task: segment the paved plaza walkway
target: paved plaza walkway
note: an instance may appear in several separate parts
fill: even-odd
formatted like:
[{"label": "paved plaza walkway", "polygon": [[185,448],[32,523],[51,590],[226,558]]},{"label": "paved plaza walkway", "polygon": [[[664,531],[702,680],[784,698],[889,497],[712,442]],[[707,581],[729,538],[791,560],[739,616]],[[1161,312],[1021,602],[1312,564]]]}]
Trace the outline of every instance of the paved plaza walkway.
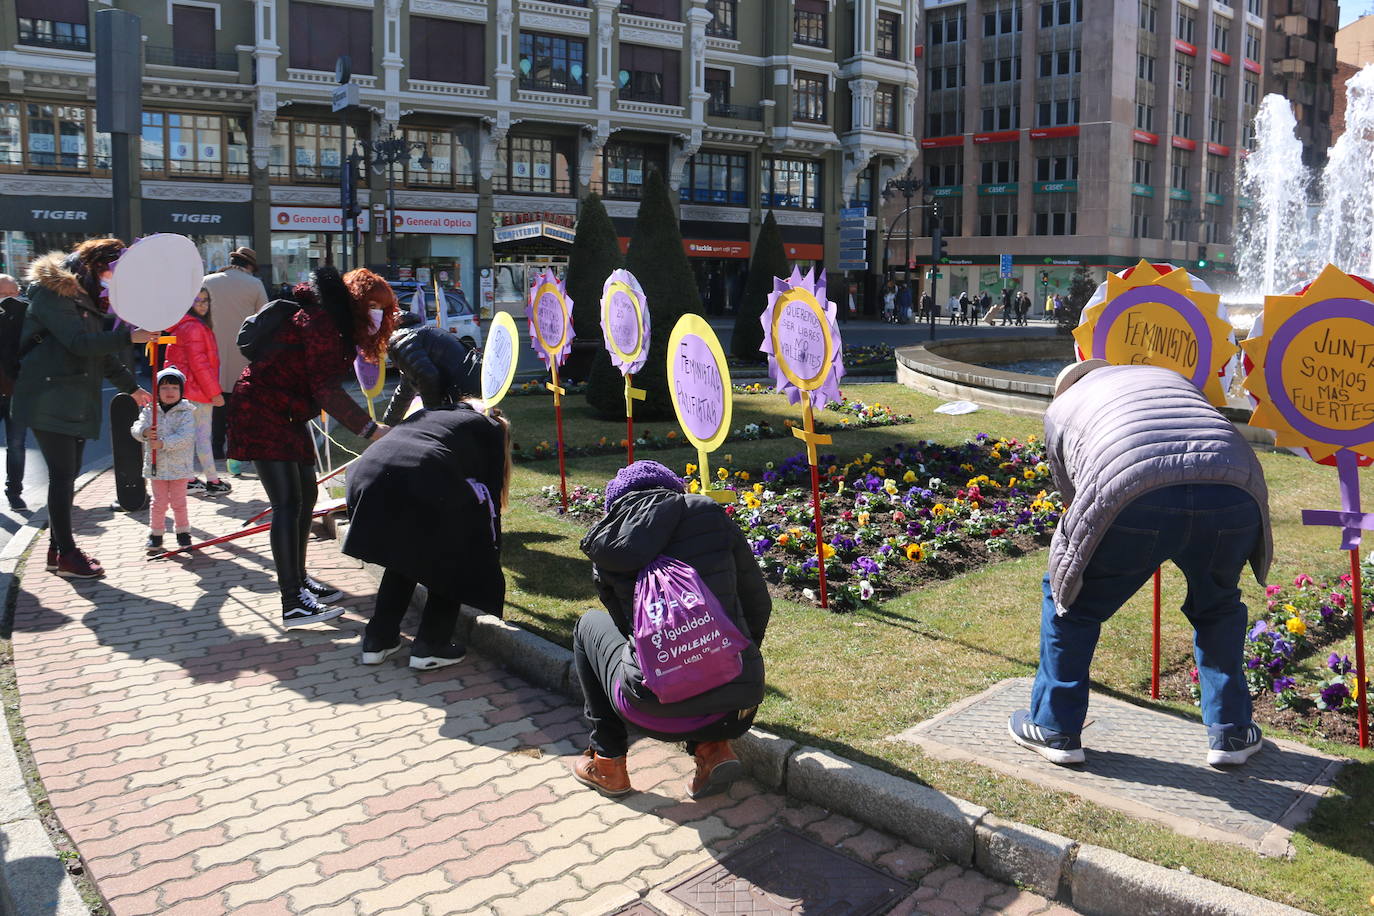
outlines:
[{"label": "paved plaza walkway", "polygon": [[[105,473],[77,494],[77,540],[110,571],[103,581],[68,581],[43,571],[46,534],[39,537],[22,574],[14,621],[14,653],[24,730],[53,808],[113,914],[310,914],[609,913],[634,905],[637,912],[696,913],[673,888],[710,866],[712,886],[754,900],[750,910],[717,894],[714,912],[785,912],[786,901],[727,873],[748,855],[726,856],[753,840],[776,841],[783,826],[881,871],[902,892],[872,912],[951,914],[1072,912],[1041,897],[988,879],[845,817],[768,792],[745,780],[725,795],[693,803],[684,795],[691,759],[674,746],[642,740],[630,752],[635,795],[608,800],[574,781],[567,766],[587,740],[579,707],[474,655],[458,666],[422,674],[405,667],[405,654],[377,668],[358,665],[359,638],[376,587],[369,574],[327,542],[311,543],[311,573],[347,591],[347,616],[309,630],[283,631],[265,535],[234,542],[189,559],[146,563],[142,518],[111,513],[112,476]],[[241,480],[227,499],[191,499],[196,535],[225,534],[266,506],[256,481]]]}]

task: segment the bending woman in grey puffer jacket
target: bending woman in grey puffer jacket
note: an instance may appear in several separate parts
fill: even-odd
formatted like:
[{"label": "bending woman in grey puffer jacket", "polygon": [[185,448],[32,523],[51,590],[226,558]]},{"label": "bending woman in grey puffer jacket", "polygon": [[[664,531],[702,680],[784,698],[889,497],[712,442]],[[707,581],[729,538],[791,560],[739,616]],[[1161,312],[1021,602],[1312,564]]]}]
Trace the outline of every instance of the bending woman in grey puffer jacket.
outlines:
[{"label": "bending woman in grey puffer jacket", "polygon": [[[606,488],[607,513],[582,540],[582,548],[594,563],[593,576],[605,611],[589,611],[579,620],[574,635],[574,660],[592,730],[589,749],[573,769],[577,778],[607,795],[621,795],[631,791],[625,763],[628,749],[627,721],[645,734],[666,741],[685,741],[696,762],[696,774],[687,791],[695,798],[721,791],[743,771],[727,742],[748,732],[764,692],[764,664],[759,650],[771,616],[771,599],[761,572],[741,531],[718,503],[704,495],[685,495],[681,478],[656,461],[639,461],[619,471]],[[635,586],[639,571],[663,554],[692,567],[751,645],[741,656],[742,673],[730,682],[680,702],[663,705],[646,686],[632,640]]]}]

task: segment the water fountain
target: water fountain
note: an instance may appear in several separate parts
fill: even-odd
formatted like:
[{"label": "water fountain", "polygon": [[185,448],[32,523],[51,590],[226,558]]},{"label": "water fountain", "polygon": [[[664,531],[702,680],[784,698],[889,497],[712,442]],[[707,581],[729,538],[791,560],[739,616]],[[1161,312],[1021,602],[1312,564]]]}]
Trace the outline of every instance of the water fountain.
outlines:
[{"label": "water fountain", "polygon": [[1302,163],[1302,145],[1296,135],[1296,120],[1288,99],[1270,94],[1262,100],[1255,121],[1256,147],[1241,163],[1240,193],[1251,200],[1251,205],[1242,226],[1242,242],[1238,247],[1237,264],[1240,275],[1260,282],[1257,289],[1248,289],[1246,298],[1258,306],[1264,293],[1287,287],[1301,276],[1305,265],[1311,223],[1307,210],[1309,173]]}]

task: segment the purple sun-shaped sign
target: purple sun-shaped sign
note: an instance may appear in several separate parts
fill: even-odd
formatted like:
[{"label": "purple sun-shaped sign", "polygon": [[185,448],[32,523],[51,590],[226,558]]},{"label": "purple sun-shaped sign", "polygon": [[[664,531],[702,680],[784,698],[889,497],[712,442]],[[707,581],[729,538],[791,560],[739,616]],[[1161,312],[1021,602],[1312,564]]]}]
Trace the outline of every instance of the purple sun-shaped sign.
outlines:
[{"label": "purple sun-shaped sign", "polygon": [[633,273],[623,269],[617,269],[605,280],[601,303],[601,323],[606,348],[610,354],[612,362],[623,374],[633,374],[639,371],[647,360],[650,336],[650,319],[644,293]]},{"label": "purple sun-shaped sign", "polygon": [[826,300],[824,273],[818,281],[813,270],[803,275],[795,267],[787,281],[776,277],[768,306],[761,319],[765,336],[760,350],[766,354],[776,389],[786,394],[790,404],[798,404],[804,393],[813,408],[823,407],[827,402],[842,400],[838,381],[845,373],[842,361],[842,347],[836,319],[836,304]]},{"label": "purple sun-shaped sign", "polygon": [[526,311],[531,343],[540,358],[551,368],[560,367],[569,355],[573,336],[572,317],[573,301],[567,297],[564,283],[549,269],[545,269],[531,285]]}]

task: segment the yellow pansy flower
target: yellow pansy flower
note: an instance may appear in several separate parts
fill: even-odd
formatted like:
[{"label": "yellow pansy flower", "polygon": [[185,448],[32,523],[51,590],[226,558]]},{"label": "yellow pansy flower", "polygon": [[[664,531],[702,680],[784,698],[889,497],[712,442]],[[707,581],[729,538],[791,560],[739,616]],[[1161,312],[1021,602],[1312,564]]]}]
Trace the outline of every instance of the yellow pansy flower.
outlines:
[{"label": "yellow pansy flower", "polygon": [[1305,634],[1307,627],[1304,621],[1299,617],[1290,617],[1286,622],[1286,627],[1289,632],[1295,635],[1301,635]]}]

